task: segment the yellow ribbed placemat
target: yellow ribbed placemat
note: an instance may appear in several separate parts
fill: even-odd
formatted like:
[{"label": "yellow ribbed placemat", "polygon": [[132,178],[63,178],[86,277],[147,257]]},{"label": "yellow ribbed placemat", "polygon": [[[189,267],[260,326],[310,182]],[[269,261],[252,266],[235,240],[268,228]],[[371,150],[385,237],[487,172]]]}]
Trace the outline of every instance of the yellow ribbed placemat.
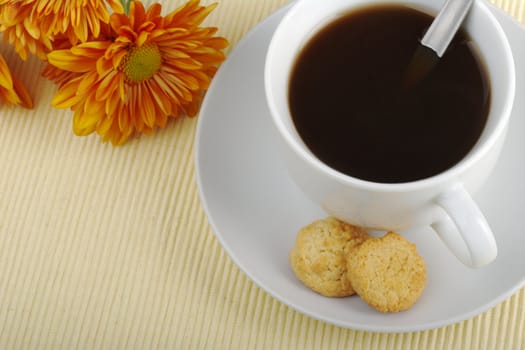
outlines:
[{"label": "yellow ribbed placemat", "polygon": [[[33,111],[0,106],[0,349],[451,349],[525,349],[525,289],[519,292],[491,310],[464,322],[435,330],[401,334],[383,334],[349,330],[326,324],[307,317],[278,302],[256,286],[234,265],[216,239],[207,221],[199,200],[194,174],[193,147],[197,119],[180,119],[152,136],[141,137],[118,148],[100,142],[97,136],[77,137],[72,134],[72,113],[48,107],[54,88],[50,83],[37,78],[41,65],[33,58],[23,65],[7,46],[0,49],[17,76],[27,85],[37,105]],[[287,0],[223,0],[206,22],[220,28],[220,34],[227,37],[233,45],[248,31],[265,17],[285,4]],[[525,23],[525,0],[498,0],[494,3]],[[163,1],[166,10],[173,9],[183,2]]]}]

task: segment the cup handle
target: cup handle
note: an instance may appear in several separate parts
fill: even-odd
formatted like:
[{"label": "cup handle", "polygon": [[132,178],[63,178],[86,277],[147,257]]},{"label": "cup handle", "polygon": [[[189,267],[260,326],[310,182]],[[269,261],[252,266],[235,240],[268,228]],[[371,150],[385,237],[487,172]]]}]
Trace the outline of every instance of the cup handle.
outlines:
[{"label": "cup handle", "polygon": [[494,260],[497,255],[497,246],[492,232],[487,221],[479,208],[470,195],[461,184],[458,184],[442,194],[436,199],[436,203],[446,212],[448,216],[431,225],[446,245],[461,262],[470,267],[480,267],[486,265]]}]

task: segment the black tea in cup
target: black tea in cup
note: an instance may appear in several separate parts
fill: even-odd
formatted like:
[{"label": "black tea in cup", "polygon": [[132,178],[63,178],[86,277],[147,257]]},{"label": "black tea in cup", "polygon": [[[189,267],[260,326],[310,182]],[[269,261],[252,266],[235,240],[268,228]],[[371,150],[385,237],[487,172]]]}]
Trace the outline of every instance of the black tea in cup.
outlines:
[{"label": "black tea in cup", "polygon": [[415,86],[406,89],[402,81],[421,38],[433,19],[430,15],[401,5],[375,5],[353,11],[331,22],[312,37],[297,58],[289,81],[289,106],[296,129],[311,152],[325,164],[345,174],[365,180],[382,183],[403,183],[431,177],[454,166],[470,151],[481,135],[487,119],[490,102],[490,89],[488,77],[474,46],[465,32],[460,30],[447,51],[432,70]]}]

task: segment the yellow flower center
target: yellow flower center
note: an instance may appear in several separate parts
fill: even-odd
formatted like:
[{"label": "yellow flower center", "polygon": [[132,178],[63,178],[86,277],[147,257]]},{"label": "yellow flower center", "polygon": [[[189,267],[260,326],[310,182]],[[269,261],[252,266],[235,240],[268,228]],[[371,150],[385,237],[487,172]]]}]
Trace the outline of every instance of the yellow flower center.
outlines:
[{"label": "yellow flower center", "polygon": [[152,77],[159,69],[161,67],[162,59],[160,51],[156,44],[153,43],[149,43],[141,47],[133,47],[123,59],[120,64],[120,68],[126,75],[129,82],[137,83],[143,81]]}]

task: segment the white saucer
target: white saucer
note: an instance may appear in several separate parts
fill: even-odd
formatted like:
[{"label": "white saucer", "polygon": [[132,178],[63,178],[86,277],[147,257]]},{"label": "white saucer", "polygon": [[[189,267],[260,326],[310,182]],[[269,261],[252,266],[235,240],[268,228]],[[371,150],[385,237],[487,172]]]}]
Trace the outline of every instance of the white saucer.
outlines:
[{"label": "white saucer", "polygon": [[428,284],[420,300],[410,310],[395,314],[382,314],[370,308],[356,296],[342,299],[325,298],[304,287],[294,276],[288,262],[288,253],[299,228],[312,221],[326,216],[321,209],[307,199],[289,179],[277,153],[274,141],[277,136],[266,105],[263,87],[263,70],[265,54],[271,35],[287,8],[283,8],[269,17],[249,33],[236,47],[221,67],[208,92],[200,113],[195,147],[196,173],[202,203],[219,241],[237,265],[258,285],[278,300],[307,315],[339,326],[369,331],[396,332],[413,331],[440,327],[475,316],[509,297],[525,284],[525,219],[525,160],[523,153],[525,146],[525,105],[523,101],[525,85],[525,31],[514,20],[497,8],[493,9],[509,36],[516,55],[518,79],[516,103],[505,150],[490,181],[475,197],[495,232],[499,250],[498,259],[489,266],[476,270],[467,268],[457,261],[430,229],[417,232],[404,232],[407,238],[416,243],[428,266]]}]

